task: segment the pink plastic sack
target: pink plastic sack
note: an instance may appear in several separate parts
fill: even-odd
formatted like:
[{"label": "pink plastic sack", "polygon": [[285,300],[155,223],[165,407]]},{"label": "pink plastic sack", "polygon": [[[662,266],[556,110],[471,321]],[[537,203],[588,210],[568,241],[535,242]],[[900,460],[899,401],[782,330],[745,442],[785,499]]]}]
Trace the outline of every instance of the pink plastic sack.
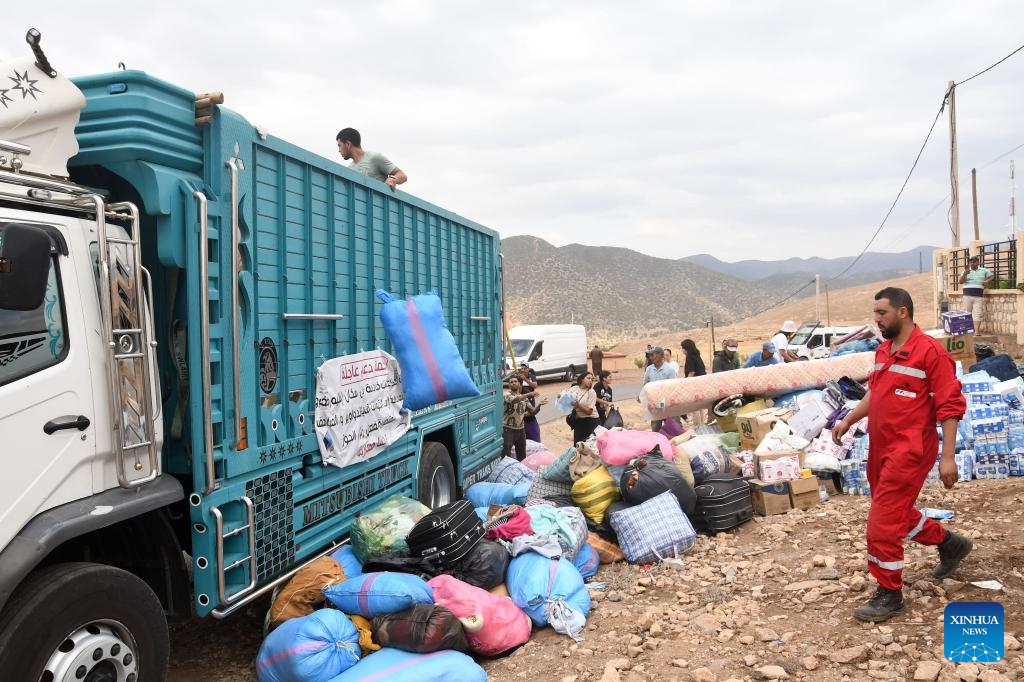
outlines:
[{"label": "pink plastic sack", "polygon": [[522,463],[530,469],[536,472],[542,467],[547,466],[554,462],[557,456],[546,449],[526,456]]},{"label": "pink plastic sack", "polygon": [[613,430],[601,434],[597,439],[597,445],[601,460],[608,465],[627,465],[631,459],[644,455],[656,447],[660,447],[664,459],[673,460],[676,454],[668,439],[660,433],[654,433],[649,431]]},{"label": "pink plastic sack", "polygon": [[[463,621],[471,652],[487,656],[495,656],[525,643],[530,639],[532,625],[528,616],[508,597],[496,595],[463,582],[449,575],[440,575],[427,582],[434,592],[435,603],[447,608]],[[474,617],[474,621],[463,620]]]}]

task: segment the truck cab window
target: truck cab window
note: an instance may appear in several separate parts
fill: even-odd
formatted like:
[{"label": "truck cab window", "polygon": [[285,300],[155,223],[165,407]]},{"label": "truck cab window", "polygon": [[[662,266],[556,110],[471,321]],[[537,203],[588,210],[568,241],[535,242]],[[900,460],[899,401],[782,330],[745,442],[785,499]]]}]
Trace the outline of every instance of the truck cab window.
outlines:
[{"label": "truck cab window", "polygon": [[64,308],[59,283],[59,275],[55,256],[50,261],[50,268],[44,301],[37,309],[29,311],[16,311],[0,309],[0,385],[5,385],[61,362],[67,354],[68,343]]}]

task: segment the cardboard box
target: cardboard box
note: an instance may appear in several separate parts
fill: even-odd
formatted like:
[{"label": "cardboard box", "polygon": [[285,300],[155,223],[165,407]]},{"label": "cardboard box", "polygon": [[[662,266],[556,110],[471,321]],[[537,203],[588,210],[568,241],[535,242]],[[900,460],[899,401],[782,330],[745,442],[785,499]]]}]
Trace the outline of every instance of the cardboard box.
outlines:
[{"label": "cardboard box", "polygon": [[967,311],[956,310],[941,313],[941,319],[943,328],[946,334],[951,335],[961,335],[975,332],[975,328],[973,318],[971,313]]},{"label": "cardboard box", "polygon": [[824,485],[826,492],[830,497],[841,494],[841,483],[837,484],[836,478],[839,478],[837,473],[835,477],[823,478],[819,478],[819,483]]},{"label": "cardboard box", "polygon": [[817,437],[825,426],[829,415],[825,410],[824,406],[819,402],[811,402],[800,409],[787,421],[793,433],[809,441]]},{"label": "cardboard box", "polygon": [[799,477],[804,461],[804,452],[800,450],[784,450],[775,452],[754,455],[755,473],[762,481],[771,482],[782,480],[788,480]]},{"label": "cardboard box", "polygon": [[819,482],[816,476],[797,478],[790,481],[790,500],[791,504],[794,509],[810,509],[820,503]]},{"label": "cardboard box", "polygon": [[752,479],[748,482],[751,487],[754,512],[766,516],[786,513],[791,507],[789,488],[789,482],[765,482],[759,479]]},{"label": "cardboard box", "polygon": [[740,435],[740,444],[742,448],[755,449],[778,421],[785,421],[793,415],[793,411],[785,408],[769,408],[755,412],[737,415],[736,420],[737,429]]},{"label": "cardboard box", "polygon": [[974,351],[974,334],[965,334],[963,335],[944,335],[936,337],[946,350],[953,357],[954,361],[958,360],[964,363],[965,368],[972,365],[976,362]]}]

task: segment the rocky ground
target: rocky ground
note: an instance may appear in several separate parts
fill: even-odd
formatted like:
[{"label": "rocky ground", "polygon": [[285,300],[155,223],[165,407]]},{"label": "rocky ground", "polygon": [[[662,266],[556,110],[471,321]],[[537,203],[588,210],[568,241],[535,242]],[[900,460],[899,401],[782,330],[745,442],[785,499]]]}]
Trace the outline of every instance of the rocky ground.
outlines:
[{"label": "rocky ground", "polygon": [[[875,586],[866,572],[864,531],[869,499],[839,495],[813,509],[755,520],[714,538],[700,537],[694,550],[683,558],[683,567],[614,565],[601,567],[591,593],[595,601],[583,642],[578,644],[548,628],[536,631],[532,641],[506,658],[484,662],[491,680],[572,680],[580,682],[792,679],[831,681],[881,679],[992,681],[1024,679],[1024,530],[1024,478],[960,483],[951,491],[927,486],[921,496],[921,505],[955,510],[955,518],[944,523],[974,539],[976,548],[952,580],[937,581],[930,578],[936,550],[910,544],[907,554],[907,611],[884,625],[864,625],[852,619],[852,609],[869,598]],[[260,602],[223,623],[197,622],[174,629],[171,680],[221,682],[256,681],[252,663],[259,646],[265,603]],[[950,664],[943,659],[943,607],[950,601],[998,601],[1005,607],[1006,659],[996,664]],[[569,445],[569,429],[558,419],[543,426],[544,442],[557,453]],[[626,424],[643,428],[636,400],[620,402]],[[992,592],[967,583],[997,579],[1005,589]]]}]

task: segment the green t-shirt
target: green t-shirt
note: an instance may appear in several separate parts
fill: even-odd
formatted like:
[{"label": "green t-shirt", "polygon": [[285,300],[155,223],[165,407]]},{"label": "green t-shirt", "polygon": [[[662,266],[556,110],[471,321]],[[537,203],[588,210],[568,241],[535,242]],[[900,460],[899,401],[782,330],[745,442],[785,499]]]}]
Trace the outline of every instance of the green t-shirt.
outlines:
[{"label": "green t-shirt", "polygon": [[350,168],[355,171],[384,182],[388,178],[386,177],[398,167],[381,153],[369,151],[365,151],[361,160],[357,163],[353,163]]},{"label": "green t-shirt", "polygon": [[975,270],[969,270],[964,281],[964,289],[980,290],[984,289],[984,281],[993,276],[993,272],[985,267],[980,267]]}]

